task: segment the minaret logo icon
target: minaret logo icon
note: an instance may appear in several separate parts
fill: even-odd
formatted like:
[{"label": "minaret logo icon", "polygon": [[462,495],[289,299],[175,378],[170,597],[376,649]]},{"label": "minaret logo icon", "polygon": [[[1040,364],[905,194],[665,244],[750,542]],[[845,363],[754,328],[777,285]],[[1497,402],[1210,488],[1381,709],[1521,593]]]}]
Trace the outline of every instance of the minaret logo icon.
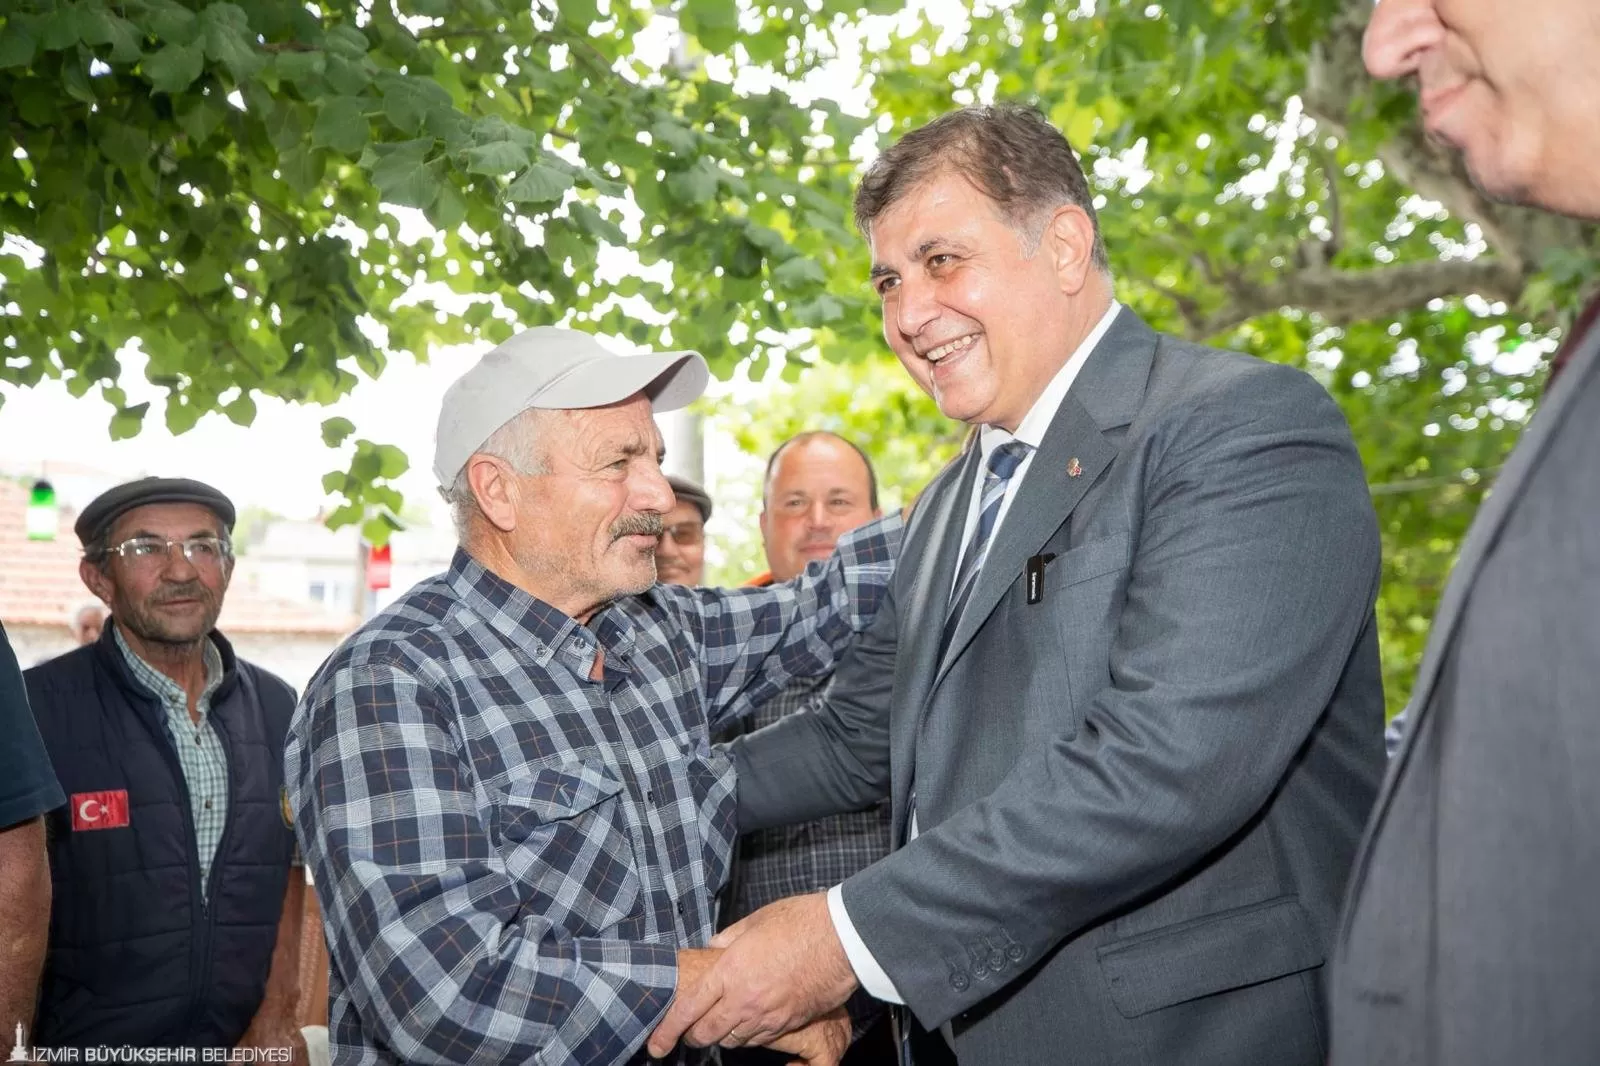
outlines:
[{"label": "minaret logo icon", "polygon": [[15,1042],[6,1062],[10,1063],[27,1062],[31,1061],[25,1041],[24,1027],[20,1021],[15,1026]]}]

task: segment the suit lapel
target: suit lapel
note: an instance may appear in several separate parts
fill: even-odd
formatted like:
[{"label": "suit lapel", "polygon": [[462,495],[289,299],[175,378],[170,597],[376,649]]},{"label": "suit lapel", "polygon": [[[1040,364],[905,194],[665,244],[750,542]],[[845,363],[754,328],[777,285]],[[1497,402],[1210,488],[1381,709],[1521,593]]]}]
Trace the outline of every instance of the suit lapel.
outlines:
[{"label": "suit lapel", "polygon": [[[938,684],[1022,571],[1026,562],[1062,524],[1118,453],[1105,431],[1129,425],[1142,400],[1154,354],[1156,336],[1136,315],[1124,308],[1086,361],[1052,421],[992,541],[977,582],[940,663],[934,686]],[[942,569],[947,592],[955,566],[953,556],[949,569]],[[966,470],[969,486],[976,472]]]},{"label": "suit lapel", "polygon": [[[894,704],[908,712],[891,720],[891,761],[894,810],[903,813],[908,799],[915,733],[913,728],[894,728],[896,723],[915,723],[931,690],[940,650],[936,640],[920,639],[923,634],[938,632],[944,618],[977,468],[981,461],[980,449],[973,446],[927,489],[918,505],[918,519],[926,508],[928,538],[900,560],[899,572],[914,574],[903,604],[900,608],[903,629],[918,639],[902,640],[897,653]],[[896,833],[902,831],[901,818],[896,817]]]},{"label": "suit lapel", "polygon": [[995,533],[978,578],[940,664],[939,680],[973,637],[1013,582],[1022,574],[1026,559],[1037,552],[1050,535],[1066,521],[1080,500],[1116,455],[1116,450],[1077,399],[1069,393],[1030,464],[1001,525]]}]

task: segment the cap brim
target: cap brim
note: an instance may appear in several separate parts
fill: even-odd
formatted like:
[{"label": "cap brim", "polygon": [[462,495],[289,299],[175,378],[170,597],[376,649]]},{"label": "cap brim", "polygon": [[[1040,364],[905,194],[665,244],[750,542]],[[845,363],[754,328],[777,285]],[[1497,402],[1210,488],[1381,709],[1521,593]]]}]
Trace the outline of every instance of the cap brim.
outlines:
[{"label": "cap brim", "polygon": [[547,409],[577,409],[598,407],[620,402],[642,391],[652,400],[652,410],[658,413],[682,408],[697,399],[704,391],[709,381],[709,370],[703,358],[692,350],[596,360],[582,365],[541,391],[529,406]]}]

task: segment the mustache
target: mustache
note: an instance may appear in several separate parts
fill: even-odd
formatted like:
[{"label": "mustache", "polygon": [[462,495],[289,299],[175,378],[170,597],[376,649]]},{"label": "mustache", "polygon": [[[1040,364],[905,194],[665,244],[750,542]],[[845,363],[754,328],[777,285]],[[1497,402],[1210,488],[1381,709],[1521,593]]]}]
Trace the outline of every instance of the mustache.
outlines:
[{"label": "mustache", "polygon": [[192,581],[178,585],[167,586],[161,591],[152,595],[149,600],[152,605],[159,605],[176,600],[189,599],[198,599],[209,602],[212,598],[210,592],[204,585],[197,581]]},{"label": "mustache", "polygon": [[610,528],[609,532],[612,543],[630,535],[645,535],[658,538],[664,532],[664,519],[660,514],[650,513],[641,513],[620,517]]}]

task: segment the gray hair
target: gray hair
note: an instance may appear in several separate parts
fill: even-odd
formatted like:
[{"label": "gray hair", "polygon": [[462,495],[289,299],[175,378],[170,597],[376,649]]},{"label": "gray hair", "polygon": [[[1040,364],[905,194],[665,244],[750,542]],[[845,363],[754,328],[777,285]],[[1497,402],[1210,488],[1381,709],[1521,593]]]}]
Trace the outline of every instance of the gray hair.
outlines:
[{"label": "gray hair", "polygon": [[870,239],[872,224],[888,209],[928,179],[948,169],[960,174],[991,200],[1021,238],[1027,258],[1037,252],[1049,215],[1062,205],[1075,204],[1089,217],[1094,233],[1092,262],[1109,279],[1110,266],[1091,192],[1077,156],[1065,137],[1037,109],[1011,103],[954,110],[903,136],[877,158],[860,181],[854,201],[854,218],[859,231]]},{"label": "gray hair", "polygon": [[[503,460],[522,475],[544,474],[549,472],[548,460],[539,446],[539,431],[546,415],[550,413],[540,409],[527,409],[498,428],[473,454],[489,455]],[[450,486],[440,491],[450,509],[452,520],[460,543],[467,544],[481,513],[464,465]]]}]

